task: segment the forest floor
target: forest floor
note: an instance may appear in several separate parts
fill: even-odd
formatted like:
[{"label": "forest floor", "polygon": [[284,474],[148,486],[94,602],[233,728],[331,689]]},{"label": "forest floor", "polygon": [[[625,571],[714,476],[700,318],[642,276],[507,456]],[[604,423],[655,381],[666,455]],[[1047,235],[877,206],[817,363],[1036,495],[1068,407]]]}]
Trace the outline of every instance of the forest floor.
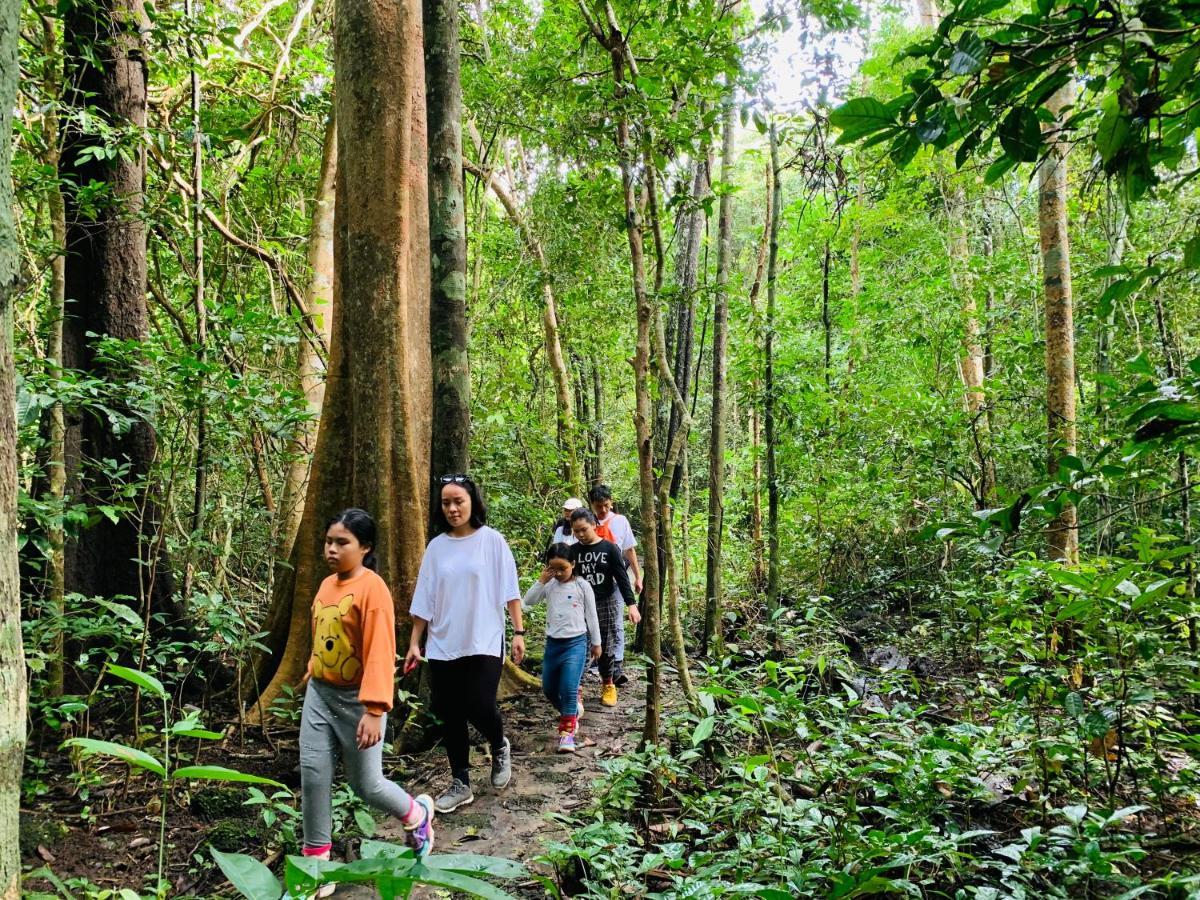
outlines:
[{"label": "forest floor", "polygon": [[[579,749],[574,755],[557,753],[557,714],[536,689],[500,704],[513,750],[513,780],[500,792],[490,786],[490,758],[482,742],[472,748],[474,802],[436,821],[436,853],[470,852],[519,861],[549,878],[554,872],[532,861],[543,852],[542,839],[566,838],[567,829],[549,818],[551,813],[572,813],[592,803],[591,782],[602,773],[601,763],[636,748],[644,718],[644,679],[635,670],[615,709],[599,704],[599,681],[585,681],[586,714],[580,724]],[[82,783],[65,755],[48,754],[53,764],[40,773],[25,772],[44,784],[38,801],[22,811],[22,859],[27,872],[44,867],[73,892],[89,884],[95,888],[146,890],[148,878],[156,871],[161,793],[154,783],[130,773],[126,765],[112,760]],[[276,867],[281,859],[272,829],[263,827],[259,807],[244,805],[248,792],[236,786],[197,787],[190,795],[178,792],[168,810],[166,872],[175,897],[209,897],[229,892],[229,886],[210,862],[209,844],[249,853]],[[298,790],[296,727],[273,728],[269,744],[252,728],[217,745],[205,744],[201,762],[274,778]],[[385,758],[385,771],[412,793],[440,794],[451,780],[441,747],[418,755]],[[34,876],[26,879],[24,887],[35,896],[62,896],[48,879]],[[345,899],[377,897],[373,888],[343,884],[335,895]],[[375,839],[403,842],[399,824],[380,820]],[[335,858],[351,858],[357,850],[357,839],[335,841]],[[512,892],[544,897],[544,887],[531,880],[525,886],[506,885]]]},{"label": "forest floor", "polygon": [[[551,878],[555,872],[533,861],[542,851],[542,840],[567,838],[567,830],[549,817],[553,813],[571,813],[592,803],[591,782],[602,774],[600,763],[636,748],[644,720],[644,680],[632,676],[615,709],[599,704],[599,681],[585,681],[585,715],[580,724],[576,754],[557,754],[557,717],[547,701],[533,691],[501,704],[506,728],[513,749],[513,778],[507,788],[498,791],[489,784],[490,756],[480,745],[472,748],[473,803],[435,821],[435,853],[469,852],[515,860]],[[437,795],[449,786],[450,776],[440,748],[417,759],[407,789]],[[334,896],[345,899],[378,897],[374,889],[356,884],[340,887]],[[398,822],[381,823],[377,839],[404,842]],[[518,894],[522,886],[531,889],[531,896],[544,897],[544,889],[534,881],[524,885],[508,884],[505,889]],[[435,896],[434,892],[414,891],[414,896]]]}]

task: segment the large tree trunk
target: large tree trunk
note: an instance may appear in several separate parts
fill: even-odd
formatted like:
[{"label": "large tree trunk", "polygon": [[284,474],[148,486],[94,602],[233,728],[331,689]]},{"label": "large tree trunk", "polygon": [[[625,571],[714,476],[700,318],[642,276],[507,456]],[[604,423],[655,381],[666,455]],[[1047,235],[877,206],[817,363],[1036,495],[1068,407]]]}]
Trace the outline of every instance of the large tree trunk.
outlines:
[{"label": "large tree trunk", "polygon": [[21,3],[17,0],[1,0],[0,5],[0,899],[15,900],[21,896],[21,864],[19,846],[19,811],[26,724],[26,677],[20,617],[21,605],[17,545],[17,435],[12,315],[19,274],[18,246],[13,221],[14,202],[11,177],[12,119],[19,74],[17,47]]},{"label": "large tree trunk", "polygon": [[[1058,133],[1062,109],[1073,100],[1073,87],[1068,85],[1055,94],[1047,104],[1056,121],[1048,126],[1048,150],[1038,169],[1039,193],[1039,228],[1045,300],[1045,354],[1048,428],[1047,437],[1047,468],[1052,477],[1058,474],[1060,457],[1076,454],[1076,409],[1073,308],[1067,211],[1067,144]],[[1073,564],[1078,561],[1078,541],[1076,511],[1073,505],[1067,503],[1049,527],[1047,549],[1050,558]]]},{"label": "large tree trunk", "polygon": [[292,607],[285,645],[273,647],[274,672],[253,715],[268,707],[285,685],[296,685],[303,676],[311,650],[309,607],[325,571],[320,552],[326,518],[345,506],[358,505],[372,512],[379,526],[378,569],[391,588],[402,633],[409,627],[408,608],[425,545],[432,393],[429,330],[430,277],[422,24],[420,10],[411,0],[337,0],[335,15],[336,114],[339,146],[335,220],[335,295],[325,408],[321,418],[303,518],[291,557],[291,575],[274,586]]},{"label": "large tree trunk", "polygon": [[433,405],[438,425],[433,431],[430,462],[433,475],[469,470],[470,391],[466,289],[467,256],[462,161],[462,122],[458,0],[427,0],[424,4],[425,56],[429,135],[429,207],[431,246],[431,333],[433,372]]},{"label": "large tree trunk", "polygon": [[[134,0],[103,0],[97,3],[71,4],[64,18],[65,102],[71,108],[91,107],[97,118],[123,135],[123,152],[101,161],[86,151],[103,139],[80,129],[80,119],[72,118],[65,131],[63,171],[71,173],[73,184],[65,199],[67,229],[66,288],[67,315],[64,323],[63,364],[116,384],[134,373],[116,370],[97,353],[97,340],[110,337],[136,345],[147,337],[146,280],[146,231],[142,216],[144,167],[141,133],[146,121],[146,74],[138,17],[142,5]],[[132,510],[112,520],[103,516],[68,544],[65,569],[66,590],[93,596],[128,596],[140,599],[149,613],[164,613],[170,630],[186,629],[185,610],[174,598],[174,585],[162,545],[157,501],[144,484],[156,455],[156,438],[149,422],[135,416],[124,433],[116,434],[107,420],[91,415],[72,415],[67,428],[67,469],[71,495],[99,504],[125,505],[127,485],[138,485]],[[124,476],[114,479],[84,469],[86,463],[112,459],[128,467]],[[107,188],[106,200],[97,207],[93,190],[82,203],[76,191],[94,182]]]},{"label": "large tree trunk", "polygon": [[337,162],[337,135],[336,116],[331,112],[326,127],[322,156],[307,249],[309,277],[304,296],[304,316],[309,320],[301,330],[298,352],[297,376],[306,400],[308,419],[297,429],[289,448],[289,460],[278,510],[280,518],[277,536],[277,558],[285,559],[289,556],[302,518],[313,453],[325,396],[325,359],[331,339],[334,289],[334,238]]},{"label": "large tree trunk", "polygon": [[782,214],[782,190],[777,131],[773,120],[769,129],[772,181],[772,196],[767,271],[767,296],[764,347],[764,425],[766,449],[766,473],[768,501],[767,541],[768,547],[767,598],[768,612],[773,613],[779,606],[779,571],[780,549],[778,529],[779,519],[779,492],[776,447],[777,441],[775,411],[774,347],[779,221]]},{"label": "large tree trunk", "polygon": [[[723,644],[721,627],[722,585],[721,576],[725,464],[725,416],[727,361],[728,284],[733,252],[733,195],[728,189],[721,195],[718,225],[718,256],[713,327],[712,366],[712,399],[709,455],[708,522],[706,564],[706,604],[701,652],[707,655],[711,641],[713,652],[720,654]],[[733,182],[735,110],[731,97],[726,109],[723,138],[721,180],[726,187]]]},{"label": "large tree trunk", "polygon": [[[308,417],[297,428],[288,446],[288,462],[277,512],[275,540],[275,561],[271,587],[272,602],[264,621],[265,645],[276,650],[285,646],[292,623],[293,599],[290,593],[279,591],[278,585],[293,578],[291,557],[304,512],[314,451],[326,393],[326,360],[331,340],[334,293],[334,237],[337,171],[337,137],[336,116],[332,111],[327,124],[307,251],[309,277],[303,300],[304,307],[298,348],[297,376],[306,400]],[[263,655],[255,659],[256,685],[274,664],[271,656]]]}]

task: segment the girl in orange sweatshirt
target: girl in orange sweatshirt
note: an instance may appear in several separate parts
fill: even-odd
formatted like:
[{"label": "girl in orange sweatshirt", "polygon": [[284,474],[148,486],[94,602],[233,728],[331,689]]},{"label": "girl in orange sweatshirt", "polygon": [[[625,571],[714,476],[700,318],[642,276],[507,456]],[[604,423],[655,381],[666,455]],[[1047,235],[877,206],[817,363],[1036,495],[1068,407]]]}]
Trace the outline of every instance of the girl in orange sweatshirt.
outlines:
[{"label": "girl in orange sweatshirt", "polygon": [[387,584],[374,570],[375,522],[365,511],[351,507],[328,522],[323,553],[331,574],[323,581],[312,605],[312,648],[300,732],[304,855],[329,859],[331,847],[331,777],[340,756],[352,789],[367,803],[401,820],[410,845],[423,857],[433,847],[433,801],[426,795],[413,797],[382,775],[382,737],[394,694],[395,626],[393,602]]}]

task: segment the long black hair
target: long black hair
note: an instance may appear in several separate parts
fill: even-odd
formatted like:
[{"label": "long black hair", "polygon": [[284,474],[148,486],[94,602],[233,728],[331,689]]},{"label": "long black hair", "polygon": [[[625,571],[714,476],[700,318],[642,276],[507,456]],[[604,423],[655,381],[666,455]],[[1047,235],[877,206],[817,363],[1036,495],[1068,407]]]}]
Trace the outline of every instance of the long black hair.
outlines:
[{"label": "long black hair", "polygon": [[460,473],[442,475],[435,484],[431,507],[432,530],[435,535],[449,532],[451,527],[444,514],[441,507],[442,492],[445,486],[453,484],[463,488],[467,492],[471,502],[471,513],[468,521],[472,528],[477,529],[487,524],[487,510],[479,488],[470,476]]},{"label": "long black hair", "polygon": [[353,534],[360,544],[369,548],[368,552],[363,560],[363,566],[376,572],[377,562],[375,551],[377,538],[377,524],[371,515],[361,508],[348,508],[343,510],[329,520],[324,527],[326,532],[335,524],[340,524]]}]

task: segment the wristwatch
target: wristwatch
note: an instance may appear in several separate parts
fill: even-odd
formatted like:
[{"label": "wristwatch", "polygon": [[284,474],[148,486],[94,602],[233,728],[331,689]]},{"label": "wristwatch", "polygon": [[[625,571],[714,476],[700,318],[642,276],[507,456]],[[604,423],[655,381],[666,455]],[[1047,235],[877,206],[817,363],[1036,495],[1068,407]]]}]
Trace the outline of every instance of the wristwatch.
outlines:
[{"label": "wristwatch", "polygon": [[527,632],[523,629],[513,629],[513,636],[524,636]]}]

